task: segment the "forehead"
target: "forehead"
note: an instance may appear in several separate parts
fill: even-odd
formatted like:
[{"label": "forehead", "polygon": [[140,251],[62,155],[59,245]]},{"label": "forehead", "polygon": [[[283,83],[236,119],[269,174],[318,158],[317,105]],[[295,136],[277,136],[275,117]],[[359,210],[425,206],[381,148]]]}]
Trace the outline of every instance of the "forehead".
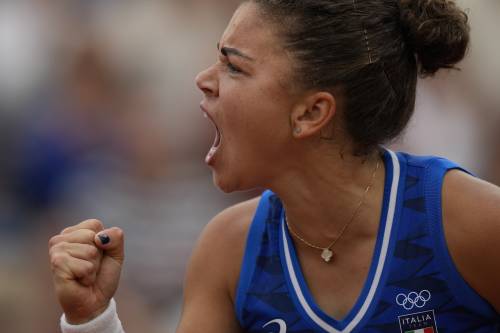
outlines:
[{"label": "forehead", "polygon": [[244,3],[237,9],[223,34],[220,43],[221,48],[223,46],[236,48],[260,62],[272,55],[277,55],[284,54],[284,51],[275,32],[270,22],[266,21],[259,9],[257,4],[250,1]]}]

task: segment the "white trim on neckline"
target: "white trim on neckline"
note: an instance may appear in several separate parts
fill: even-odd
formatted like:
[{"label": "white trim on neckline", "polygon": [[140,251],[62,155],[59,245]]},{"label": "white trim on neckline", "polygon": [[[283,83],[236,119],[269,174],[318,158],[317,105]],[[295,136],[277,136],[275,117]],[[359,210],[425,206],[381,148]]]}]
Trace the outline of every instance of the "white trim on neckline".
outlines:
[{"label": "white trim on neckline", "polygon": [[400,174],[400,168],[399,161],[395,153],[390,150],[387,150],[391,157],[393,169],[392,176],[392,180],[388,207],[385,227],[378,261],[375,273],[373,277],[371,285],[363,303],[354,317],[345,328],[340,331],[330,325],[317,315],[313,310],[307,301],[299,284],[291,258],[288,242],[285,230],[285,224],[282,220],[282,237],[286,264],[291,282],[296,295],[302,308],[309,317],[314,322],[328,333],[346,333],[351,332],[362,319],[366,313],[374,297],[376,291],[378,287],[386,258],[395,214],[398,190]]}]

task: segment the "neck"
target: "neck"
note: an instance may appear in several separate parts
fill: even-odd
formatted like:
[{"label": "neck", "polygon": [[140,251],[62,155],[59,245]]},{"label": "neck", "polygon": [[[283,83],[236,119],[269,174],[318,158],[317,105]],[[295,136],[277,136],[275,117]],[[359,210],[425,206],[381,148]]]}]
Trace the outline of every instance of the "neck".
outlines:
[{"label": "neck", "polygon": [[[326,247],[329,243],[338,238],[345,225],[350,223],[342,236],[343,240],[364,237],[374,237],[377,232],[382,199],[385,169],[378,151],[370,155],[361,157],[351,156],[337,157],[333,154],[325,154],[313,156],[319,152],[312,152],[298,163],[286,168],[287,172],[270,187],[282,200],[289,223],[298,234],[309,242],[319,246]],[[356,211],[369,184],[371,186],[357,212]],[[378,163],[380,168],[374,174]]]}]

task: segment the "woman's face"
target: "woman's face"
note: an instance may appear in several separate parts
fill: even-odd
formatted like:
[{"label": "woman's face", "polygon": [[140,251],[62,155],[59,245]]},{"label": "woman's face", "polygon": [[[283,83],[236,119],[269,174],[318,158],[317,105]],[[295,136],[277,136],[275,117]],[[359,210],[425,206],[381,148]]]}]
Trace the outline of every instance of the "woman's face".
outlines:
[{"label": "woman's face", "polygon": [[215,184],[222,190],[226,192],[269,186],[285,167],[291,154],[292,131],[290,121],[290,111],[295,102],[290,91],[291,63],[270,23],[265,21],[256,4],[249,2],[243,4],[235,13],[218,45],[218,61],[197,76],[196,83],[203,92],[204,98],[200,107],[214,123],[217,129],[216,139],[206,158],[206,162],[212,169]]}]

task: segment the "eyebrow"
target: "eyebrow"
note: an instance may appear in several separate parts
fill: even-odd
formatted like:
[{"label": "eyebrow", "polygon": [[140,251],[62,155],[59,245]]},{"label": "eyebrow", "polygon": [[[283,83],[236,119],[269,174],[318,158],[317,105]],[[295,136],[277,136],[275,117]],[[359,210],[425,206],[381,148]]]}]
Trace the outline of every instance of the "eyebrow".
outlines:
[{"label": "eyebrow", "polygon": [[252,61],[256,61],[253,58],[245,54],[239,50],[235,48],[225,47],[220,48],[220,44],[218,42],[217,44],[217,48],[223,55],[227,57],[229,55],[239,56],[239,57]]}]

